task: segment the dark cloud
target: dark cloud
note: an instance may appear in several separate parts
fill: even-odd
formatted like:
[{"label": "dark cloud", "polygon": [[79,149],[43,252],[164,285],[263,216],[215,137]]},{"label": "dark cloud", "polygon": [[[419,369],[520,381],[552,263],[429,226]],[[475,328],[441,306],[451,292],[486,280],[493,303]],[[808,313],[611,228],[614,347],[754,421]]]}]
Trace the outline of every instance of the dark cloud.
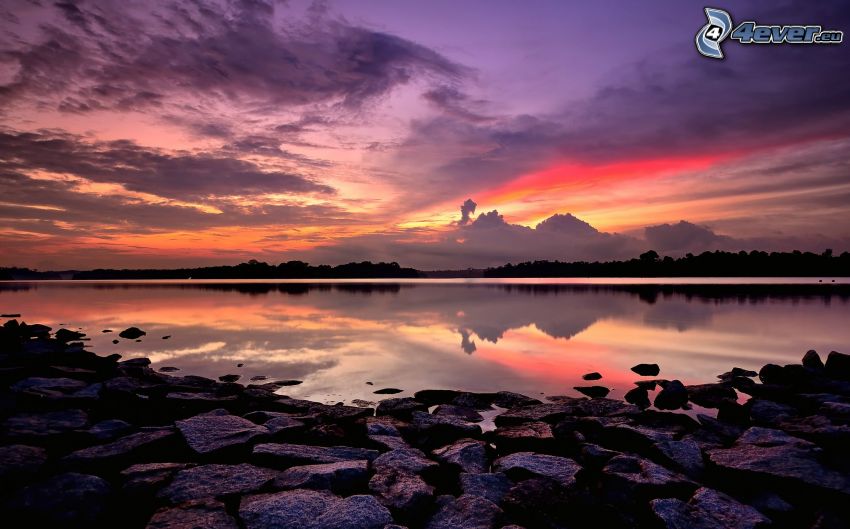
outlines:
[{"label": "dark cloud", "polygon": [[700,251],[711,250],[721,247],[730,242],[731,238],[718,235],[709,228],[704,226],[700,226],[683,220],[675,224],[663,224],[644,228],[645,238],[651,247],[664,252],[682,252],[695,250]]},{"label": "dark cloud", "polygon": [[485,105],[485,101],[473,100],[466,94],[459,90],[455,87],[443,85],[424,92],[423,96],[428,102],[444,113],[456,118],[475,123],[494,121],[494,118],[483,114],[481,110]]},{"label": "dark cloud", "polygon": [[475,213],[477,205],[470,197],[460,206],[461,218],[458,222],[459,225],[467,225],[470,221],[471,215]]}]

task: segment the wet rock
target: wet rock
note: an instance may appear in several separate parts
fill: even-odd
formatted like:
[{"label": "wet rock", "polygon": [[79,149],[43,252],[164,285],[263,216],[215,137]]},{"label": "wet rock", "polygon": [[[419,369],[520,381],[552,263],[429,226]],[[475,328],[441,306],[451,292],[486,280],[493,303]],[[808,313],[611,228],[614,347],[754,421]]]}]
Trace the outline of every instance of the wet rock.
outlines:
[{"label": "wet rock", "polygon": [[802,365],[807,368],[817,370],[821,370],[825,368],[824,364],[819,355],[815,350],[810,350],[805,353],[802,359]]},{"label": "wet rock", "polygon": [[88,416],[84,411],[77,409],[40,413],[23,413],[8,418],[3,425],[3,431],[9,438],[42,438],[48,436],[63,434],[86,427],[88,423]]},{"label": "wet rock", "polygon": [[63,328],[58,329],[54,335],[55,339],[61,342],[66,343],[71,341],[78,340],[86,336],[86,334],[81,332],[73,331]]},{"label": "wet rock", "polygon": [[455,390],[424,390],[414,393],[414,399],[427,405],[430,406],[441,404],[448,404],[458,396],[460,395],[460,392]]},{"label": "wet rock", "polygon": [[433,502],[434,488],[428,484],[418,475],[389,468],[382,468],[372,477],[368,484],[369,490],[378,500],[382,504],[403,519],[414,519],[419,518],[430,509]]},{"label": "wet rock", "polygon": [[218,379],[219,380],[223,382],[237,382],[241,377],[241,375],[237,374],[227,374],[225,375],[219,376]]},{"label": "wet rock", "polygon": [[271,435],[277,438],[290,436],[295,433],[302,432],[306,426],[303,421],[289,417],[282,416],[271,419],[262,425],[268,430]]},{"label": "wet rock", "polygon": [[47,461],[47,451],[42,448],[18,444],[0,447],[0,488],[19,486],[37,475]]},{"label": "wet rock", "polygon": [[146,335],[146,332],[136,327],[130,327],[118,333],[120,338],[130,339],[134,340]]},{"label": "wet rock", "polygon": [[644,458],[624,454],[613,457],[604,467],[603,471],[606,487],[616,497],[621,499],[673,497],[689,496],[691,492],[697,488],[696,484],[683,475],[671,471]]},{"label": "wet rock", "polygon": [[366,459],[324,464],[296,466],[285,470],[274,480],[274,487],[278,489],[306,489],[329,490],[337,494],[346,495],[364,488],[369,480],[368,463]]},{"label": "wet rock", "polygon": [[403,398],[392,398],[383,400],[379,402],[376,411],[377,415],[389,415],[395,417],[409,418],[414,411],[427,411],[427,405],[417,401],[414,398],[407,397]]},{"label": "wet rock", "polygon": [[755,371],[743,369],[738,367],[733,367],[731,370],[722,374],[716,377],[724,381],[730,381],[737,378],[746,377],[754,377],[759,374]]},{"label": "wet rock", "polygon": [[191,449],[201,455],[207,455],[230,449],[236,449],[246,446],[268,434],[268,429],[240,417],[231,415],[221,410],[216,414],[210,414],[198,415],[175,423],[177,427]]},{"label": "wet rock", "polygon": [[4,516],[6,520],[26,520],[26,527],[42,527],[87,528],[99,525],[104,520],[112,493],[111,487],[105,480],[92,475],[73,473],[65,473],[51,477],[44,481],[26,487],[16,493],[4,508]]},{"label": "wet rock", "polygon": [[282,443],[267,443],[255,445],[252,456],[258,461],[273,465],[277,468],[285,466],[323,464],[361,460],[373,461],[379,456],[379,452],[375,450],[342,446],[325,447]]},{"label": "wet rock", "polygon": [[309,409],[309,413],[319,416],[323,421],[336,424],[352,422],[362,418],[372,416],[375,412],[370,408],[365,408],[353,406],[346,406],[341,404],[331,405],[319,405],[313,404]]},{"label": "wet rock", "polygon": [[550,424],[540,421],[533,421],[525,423],[498,427],[493,433],[493,441],[500,453],[505,454],[513,452],[528,451],[548,452],[555,447],[555,439]]},{"label": "wet rock", "polygon": [[276,529],[380,529],[393,521],[389,511],[372,496],[358,495],[342,499],[325,492],[305,490],[295,490],[278,493],[252,496],[244,498],[238,512],[247,529],[267,529],[272,527]]},{"label": "wet rock", "polygon": [[172,366],[164,366],[159,369],[160,372],[170,373],[168,372],[175,372],[180,370],[180,368]]},{"label": "wet rock", "polygon": [[458,498],[447,496],[441,496],[438,500],[438,509],[426,525],[426,529],[493,529],[503,514],[501,509],[497,505],[482,497],[465,495]]},{"label": "wet rock", "polygon": [[372,393],[377,394],[395,394],[403,392],[404,390],[396,388],[383,388],[377,390]]},{"label": "wet rock", "polygon": [[380,455],[373,462],[373,467],[379,471],[384,468],[388,468],[413,474],[425,474],[433,472],[437,470],[439,466],[437,463],[427,458],[424,453],[419,450],[409,448],[407,449],[395,449]]},{"label": "wet rock", "polygon": [[660,372],[660,367],[656,364],[637,364],[631,368],[631,372],[632,371],[641,376],[657,376]]},{"label": "wet rock", "polygon": [[117,339],[113,339],[112,342],[114,344],[118,344],[120,341]]},{"label": "wet rock", "polygon": [[444,405],[439,405],[433,410],[432,414],[436,416],[443,416],[454,417],[463,421],[472,422],[479,422],[483,421],[483,416],[473,408],[457,406],[449,404],[442,404]]},{"label": "wet rock", "polygon": [[598,380],[602,378],[601,374],[597,372],[593,372],[582,375],[582,379],[585,380],[591,381],[596,380]]},{"label": "wet rock", "polygon": [[207,499],[187,503],[176,507],[160,509],[155,513],[147,524],[146,529],[238,529],[239,526],[234,518],[228,514],[224,504],[216,501]]},{"label": "wet rock", "polygon": [[169,485],[160,491],[158,497],[172,504],[177,504],[192,500],[197,500],[205,498],[220,498],[231,495],[242,495],[257,491],[273,481],[280,473],[274,470],[243,463],[231,465],[219,464],[211,464],[180,470]]},{"label": "wet rock", "polygon": [[461,438],[479,438],[482,432],[480,425],[470,423],[454,417],[446,416],[435,416],[423,412],[415,411],[412,415],[412,427],[415,431],[415,437],[423,446],[434,447],[442,446]]},{"label": "wet rock", "polygon": [[518,452],[496,460],[493,465],[494,471],[504,473],[513,479],[526,479],[534,476],[548,478],[567,488],[572,487],[575,483],[576,476],[581,470],[581,466],[573,460],[569,458],[526,452]]},{"label": "wet rock", "polygon": [[536,404],[541,404],[540,400],[516,393],[507,391],[498,391],[492,400],[492,404],[502,408],[512,408],[520,406],[526,406]]},{"label": "wet rock", "polygon": [[299,385],[303,383],[303,381],[299,380],[292,379],[289,379],[285,380],[279,380],[274,383],[276,385],[280,387],[287,387],[292,386]]},{"label": "wet rock", "polygon": [[175,446],[176,434],[172,428],[162,428],[164,429],[147,430],[125,436],[107,444],[97,445],[75,451],[63,458],[62,462],[67,466],[83,470],[122,467],[133,462],[140,462],[146,458],[159,457],[164,453],[168,454],[168,448]]},{"label": "wet rock", "polygon": [[850,478],[844,473],[825,467],[820,461],[820,449],[813,443],[787,434],[779,430],[756,427],[751,427],[730,448],[710,450],[708,456],[712,464],[725,471],[730,478],[747,480],[754,485],[763,486],[777,486],[782,485],[799,487],[804,490],[837,492],[850,495]]},{"label": "wet rock", "polygon": [[459,468],[463,472],[472,474],[488,472],[489,462],[487,451],[487,445],[482,441],[471,439],[461,439],[451,444],[435,450],[432,453],[439,462]]},{"label": "wet rock", "polygon": [[825,365],[825,374],[830,377],[845,380],[850,380],[850,355],[844,354],[835,351],[831,351],[828,356]]},{"label": "wet rock", "polygon": [[754,508],[740,503],[728,496],[713,489],[703,487],[698,489],[687,503],[675,498],[655,499],[650,504],[653,512],[667,529],[758,529],[770,525],[771,521]]},{"label": "wet rock", "polygon": [[567,416],[574,414],[575,406],[569,403],[545,403],[536,405],[526,406],[511,409],[496,416],[495,423],[498,426],[504,426],[529,422],[533,422],[542,421],[550,423],[555,423]]},{"label": "wet rock", "polygon": [[658,451],[671,466],[678,469],[686,475],[693,478],[698,479],[703,475],[705,468],[702,452],[699,445],[693,440],[684,439],[682,440],[667,440],[658,442],[655,446]]},{"label": "wet rock", "polygon": [[603,398],[607,396],[610,391],[608,388],[601,386],[580,386],[574,387],[575,390],[591,398]]},{"label": "wet rock", "polygon": [[700,406],[707,408],[719,408],[721,404],[728,401],[734,403],[737,399],[737,394],[733,388],[727,385],[721,384],[703,384],[701,385],[690,385],[685,387],[690,401]]},{"label": "wet rock", "polygon": [[480,496],[498,505],[514,484],[502,473],[479,473],[475,474],[461,473],[459,479],[462,494],[467,495]]},{"label": "wet rock", "polygon": [[624,395],[624,400],[629,403],[633,404],[643,409],[648,408],[651,404],[648,394],[648,392],[645,388],[637,387],[630,390]]},{"label": "wet rock", "polygon": [[451,403],[458,406],[469,407],[479,410],[487,410],[492,408],[492,403],[496,397],[496,393],[485,393],[463,392],[453,399]]},{"label": "wet rock", "polygon": [[678,380],[671,380],[657,395],[654,404],[656,408],[663,410],[675,410],[683,408],[687,404],[689,396],[688,391],[682,383]]}]

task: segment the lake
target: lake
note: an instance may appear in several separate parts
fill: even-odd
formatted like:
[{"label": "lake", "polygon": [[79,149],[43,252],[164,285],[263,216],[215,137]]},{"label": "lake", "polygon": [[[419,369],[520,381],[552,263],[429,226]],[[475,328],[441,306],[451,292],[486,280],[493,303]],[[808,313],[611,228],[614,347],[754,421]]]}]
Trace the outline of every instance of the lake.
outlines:
[{"label": "lake", "polygon": [[[26,322],[84,330],[91,339],[86,346],[102,355],[118,353],[127,358],[149,356],[155,369],[167,366],[181,368],[176,374],[196,374],[211,377],[239,373],[246,384],[252,376],[304,380],[302,385],[282,388],[282,394],[325,402],[377,401],[376,388],[401,387],[404,397],[426,387],[484,391],[509,390],[533,396],[576,395],[573,386],[599,384],[612,388],[612,397],[621,397],[638,378],[629,368],[638,363],[659,363],[662,378],[677,378],[686,383],[707,383],[734,366],[756,370],[766,363],[796,363],[809,348],[824,356],[831,350],[850,352],[850,285],[846,279],[766,279],[695,279],[607,279],[303,281],[57,281],[0,283],[0,313],[21,313]],[[112,344],[119,330],[135,325],[148,333],[140,342],[125,340]],[[581,375],[596,370],[604,376],[600,382],[584,382]]]}]

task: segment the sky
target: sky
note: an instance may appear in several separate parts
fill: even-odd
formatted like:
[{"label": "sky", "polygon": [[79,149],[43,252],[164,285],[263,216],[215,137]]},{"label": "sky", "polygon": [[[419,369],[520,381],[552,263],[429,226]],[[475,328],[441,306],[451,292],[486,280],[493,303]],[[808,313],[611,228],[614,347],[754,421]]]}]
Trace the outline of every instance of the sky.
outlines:
[{"label": "sky", "polygon": [[[706,22],[702,4],[672,0],[645,2],[553,2],[364,0],[359,2],[189,1],[87,1],[7,0],[0,5],[0,265],[55,269],[203,266],[256,259],[273,263],[296,259],[331,264],[365,260],[393,261],[423,269],[483,267],[535,259],[596,260],[629,258],[649,249],[673,256],[710,250],[850,250],[850,50],[847,43],[827,46],[724,44],[724,61],[698,55],[693,37]],[[816,24],[850,33],[850,3],[839,1],[765,1],[712,3],[731,12],[734,21],[755,20],[761,24]]]}]

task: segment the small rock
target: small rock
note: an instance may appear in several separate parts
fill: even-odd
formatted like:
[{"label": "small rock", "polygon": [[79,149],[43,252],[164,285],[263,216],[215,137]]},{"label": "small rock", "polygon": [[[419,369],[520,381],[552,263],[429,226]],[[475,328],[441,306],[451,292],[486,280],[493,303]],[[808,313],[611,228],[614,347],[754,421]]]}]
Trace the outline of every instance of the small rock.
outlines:
[{"label": "small rock", "polygon": [[686,386],[686,390],[690,401],[700,406],[707,408],[719,408],[721,404],[728,401],[735,402],[737,398],[737,393],[733,388],[723,384],[702,384],[700,385],[694,385]]},{"label": "small rock", "polygon": [[0,489],[9,486],[17,487],[37,475],[47,461],[47,451],[42,448],[24,445],[11,445],[0,447]]},{"label": "small rock", "polygon": [[253,440],[268,434],[268,429],[243,418],[224,413],[198,415],[175,423],[191,449],[202,456],[229,449],[237,448],[248,445]]},{"label": "small rock", "polygon": [[286,469],[275,479],[274,486],[278,489],[306,489],[329,490],[337,494],[345,495],[350,494],[365,487],[369,479],[368,466],[369,462],[365,459],[324,464],[296,466]]},{"label": "small rock", "polygon": [[387,452],[374,459],[373,466],[376,470],[380,471],[381,469],[388,468],[412,474],[427,474],[435,471],[440,467],[437,463],[425,457],[424,453],[416,449],[408,448],[406,449],[395,449]]},{"label": "small rock", "polygon": [[461,439],[451,444],[435,450],[432,453],[437,460],[444,464],[452,465],[458,468],[463,472],[472,474],[488,472],[489,464],[489,460],[487,454],[487,445],[482,441],[471,439]]},{"label": "small rock", "polygon": [[117,339],[115,339],[113,340],[112,341],[113,344],[118,344],[119,342],[119,340]]},{"label": "small rock", "polygon": [[758,375],[758,373],[754,371],[741,368],[737,367],[733,367],[731,370],[722,374],[716,377],[724,381],[730,381],[736,378],[745,377],[754,377]]},{"label": "small rock", "polygon": [[386,507],[382,506],[375,497],[367,495],[355,495],[334,502],[309,525],[309,529],[382,529],[393,522],[392,516]]},{"label": "small rock", "polygon": [[136,327],[129,327],[119,333],[119,337],[127,339],[135,340],[147,334],[146,332]]},{"label": "small rock", "polygon": [[515,479],[526,479],[532,476],[544,477],[554,480],[568,489],[575,484],[575,477],[581,470],[581,466],[573,460],[568,458],[549,455],[538,454],[530,452],[518,452],[496,460],[493,465],[494,471],[502,472]]},{"label": "small rock", "polygon": [[234,518],[227,513],[225,505],[217,501],[206,499],[205,500],[195,501],[174,507],[161,509],[156,512],[147,524],[146,529],[238,529],[239,526]]},{"label": "small rock", "polygon": [[824,364],[819,355],[815,350],[809,350],[803,357],[802,361],[802,365],[807,368],[817,370],[821,370],[825,368]]},{"label": "small rock", "polygon": [[238,511],[246,529],[381,529],[392,522],[391,514],[371,496],[352,496],[342,499],[326,492],[298,489],[272,494],[262,494],[243,498]]},{"label": "small rock", "polygon": [[441,404],[449,404],[462,393],[455,390],[421,390],[414,393],[414,399],[427,405],[430,406]]},{"label": "small rock", "polygon": [[175,372],[180,370],[180,368],[171,366],[164,366],[159,369],[159,371],[164,372]]},{"label": "small rock", "polygon": [[380,503],[403,518],[410,519],[421,517],[430,507],[433,501],[434,488],[428,484],[418,475],[390,468],[381,468],[369,481],[369,491],[376,496]]},{"label": "small rock", "polygon": [[678,380],[671,380],[657,395],[654,403],[656,408],[664,410],[674,410],[683,408],[687,403],[689,395],[688,391],[682,383]]},{"label": "small rock", "polygon": [[646,389],[642,387],[637,387],[627,392],[624,396],[624,400],[627,402],[637,406],[642,409],[650,407],[651,403]]},{"label": "small rock", "polygon": [[503,513],[499,507],[484,497],[464,495],[458,498],[447,496],[441,496],[438,500],[438,509],[426,525],[426,529],[493,529]]},{"label": "small rock", "polygon": [[452,405],[450,404],[437,405],[432,414],[436,416],[443,416],[454,417],[463,421],[472,422],[483,422],[483,417],[479,412],[472,408]]},{"label": "small rock", "polygon": [[698,489],[687,503],[675,498],[656,499],[649,502],[654,513],[663,523],[665,528],[672,529],[688,528],[697,529],[758,529],[770,525],[771,521],[754,508],[740,503],[728,496],[713,489],[703,487]]},{"label": "small rock", "polygon": [[609,490],[616,490],[617,497],[632,497],[651,498],[686,495],[697,488],[696,484],[683,475],[671,471],[646,459],[626,454],[616,456],[609,460],[603,471]]},{"label": "small rock", "polygon": [[226,374],[228,375],[223,375],[218,377],[219,380],[223,382],[229,382],[227,383],[236,382],[241,378],[241,375],[237,374]]},{"label": "small rock", "polygon": [[86,336],[86,334],[81,332],[73,331],[63,328],[61,328],[55,332],[55,339],[61,342],[66,343],[71,341],[78,340]]},{"label": "small rock", "polygon": [[7,521],[26,520],[26,527],[41,527],[88,528],[94,526],[100,526],[110,502],[112,493],[110,485],[102,478],[85,474],[65,473],[51,477],[44,481],[26,487],[16,492],[4,508],[4,517]]},{"label": "small rock", "polygon": [[660,369],[658,364],[639,364],[632,367],[630,370],[641,376],[656,376],[660,373]]},{"label": "small rock", "polygon": [[382,388],[384,389],[380,389],[373,392],[375,394],[395,394],[403,392],[404,390],[396,388]]},{"label": "small rock", "polygon": [[598,380],[602,378],[601,374],[597,372],[593,372],[582,375],[582,379],[590,381],[594,380]]},{"label": "small rock", "polygon": [[610,391],[608,388],[601,386],[582,386],[574,387],[575,390],[589,397],[594,398],[603,398],[607,396]]},{"label": "small rock", "polygon": [[831,351],[828,356],[825,365],[825,374],[830,377],[845,380],[850,380],[850,355],[844,354],[835,351]]},{"label": "small rock", "polygon": [[165,335],[161,337],[161,339],[166,340],[170,339],[171,337],[171,335]]},{"label": "small rock", "polygon": [[554,448],[555,442],[551,426],[547,423],[540,421],[532,421],[526,423],[497,427],[493,434],[493,441],[501,454],[524,451],[541,452],[548,452]]},{"label": "small rock", "polygon": [[461,490],[464,495],[480,496],[498,505],[514,484],[502,473],[479,473],[473,474],[465,473],[461,473],[459,477]]},{"label": "small rock", "polygon": [[333,463],[346,461],[363,460],[373,461],[379,456],[379,452],[375,450],[342,446],[325,447],[282,443],[267,443],[255,445],[253,453],[253,457],[259,461],[278,466],[308,465]]}]

